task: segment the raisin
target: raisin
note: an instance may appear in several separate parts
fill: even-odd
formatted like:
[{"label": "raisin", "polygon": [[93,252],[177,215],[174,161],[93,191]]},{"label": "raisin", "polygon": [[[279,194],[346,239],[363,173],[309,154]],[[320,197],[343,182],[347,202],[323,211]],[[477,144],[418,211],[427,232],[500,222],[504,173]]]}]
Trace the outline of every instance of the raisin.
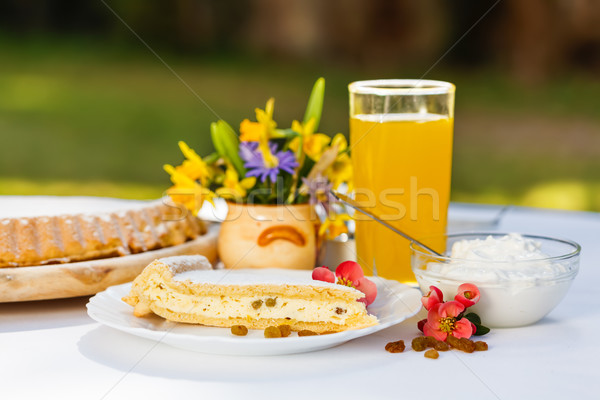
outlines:
[{"label": "raisin", "polygon": [[246,336],[248,332],[248,328],[246,326],[242,325],[235,325],[231,327],[231,333],[238,336]]},{"label": "raisin", "polygon": [[264,337],[267,338],[278,338],[282,337],[282,334],[278,326],[268,326],[264,331]]},{"label": "raisin", "polygon": [[488,346],[486,342],[482,341],[479,341],[475,342],[475,351],[486,351],[488,350]]},{"label": "raisin", "polygon": [[465,338],[461,338],[460,341],[461,348],[459,349],[461,350],[468,353],[471,353],[475,351],[475,347],[476,347],[474,342],[470,340]]},{"label": "raisin", "polygon": [[446,340],[449,345],[459,350],[469,353],[471,353],[475,351],[475,344],[474,342],[470,340],[465,338],[461,338],[459,339],[449,334]]},{"label": "raisin", "polygon": [[276,298],[267,298],[265,302],[265,305],[268,307],[274,307],[276,304]]},{"label": "raisin", "polygon": [[302,330],[298,332],[298,336],[312,336],[317,335],[317,333],[309,330]]},{"label": "raisin", "polygon": [[339,315],[343,314],[347,312],[347,310],[339,307],[336,307],[335,312],[335,313]]},{"label": "raisin", "polygon": [[437,359],[439,356],[439,354],[437,350],[433,349],[429,349],[424,353],[424,357],[432,359]]},{"label": "raisin", "polygon": [[288,337],[291,333],[291,327],[288,325],[279,325],[279,329],[282,337]]},{"label": "raisin", "polygon": [[262,306],[263,302],[263,301],[259,299],[252,302],[252,308],[256,310],[257,310]]},{"label": "raisin", "polygon": [[446,339],[446,341],[451,347],[456,348],[458,349],[460,344],[460,340],[452,335],[448,335]]},{"label": "raisin", "polygon": [[435,343],[433,344],[433,348],[438,351],[448,351],[450,348],[450,346],[446,343],[442,341],[435,340]]},{"label": "raisin", "polygon": [[412,347],[414,351],[419,351],[417,352],[423,351],[428,348],[428,344],[429,340],[428,341],[427,337],[420,336],[414,338],[411,343],[411,347]]},{"label": "raisin", "polygon": [[400,341],[391,342],[387,344],[386,343],[385,350],[391,353],[399,353],[404,351],[405,349],[405,345],[403,340],[398,340]]}]

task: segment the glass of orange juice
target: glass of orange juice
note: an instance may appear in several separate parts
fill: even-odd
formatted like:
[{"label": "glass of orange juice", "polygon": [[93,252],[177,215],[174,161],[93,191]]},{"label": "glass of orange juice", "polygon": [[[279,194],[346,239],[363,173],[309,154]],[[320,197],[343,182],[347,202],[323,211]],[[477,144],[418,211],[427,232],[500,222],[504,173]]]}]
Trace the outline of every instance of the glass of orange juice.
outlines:
[{"label": "glass of orange juice", "polygon": [[[354,170],[355,200],[387,222],[415,238],[438,237],[445,233],[450,192],[452,153],[455,85],[446,82],[426,80],[372,80],[355,82],[349,84],[350,104],[350,146]],[[356,231],[357,259],[364,269],[385,278],[397,280],[404,283],[416,285],[416,280],[410,268],[409,242],[380,224],[356,212]],[[443,242],[428,241],[424,239],[427,245],[442,253],[446,249]]]}]

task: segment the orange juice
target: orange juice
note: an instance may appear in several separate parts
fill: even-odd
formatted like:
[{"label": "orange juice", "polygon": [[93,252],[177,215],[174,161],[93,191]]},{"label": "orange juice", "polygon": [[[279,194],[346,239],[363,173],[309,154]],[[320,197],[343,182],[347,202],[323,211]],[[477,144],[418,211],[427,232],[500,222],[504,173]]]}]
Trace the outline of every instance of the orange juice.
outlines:
[{"label": "orange juice", "polygon": [[[445,233],[447,221],[447,210],[449,202],[453,132],[453,118],[432,114],[370,114],[353,116],[350,121],[351,150],[355,176],[356,200],[394,226],[416,238],[437,235]],[[368,271],[376,270],[379,276],[412,284],[417,283],[410,267],[409,242],[385,227],[357,213],[356,232],[357,254],[359,263]],[[424,241],[437,251],[444,251],[445,243]]]}]

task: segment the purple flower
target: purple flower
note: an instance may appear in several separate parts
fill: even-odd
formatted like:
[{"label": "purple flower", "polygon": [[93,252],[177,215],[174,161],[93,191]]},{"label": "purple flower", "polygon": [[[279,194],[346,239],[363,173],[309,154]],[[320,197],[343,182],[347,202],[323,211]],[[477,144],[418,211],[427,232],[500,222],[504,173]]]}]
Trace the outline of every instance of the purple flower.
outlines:
[{"label": "purple flower", "polygon": [[333,204],[335,200],[331,194],[332,183],[328,179],[319,173],[317,176],[311,179],[302,177],[302,182],[306,185],[310,197],[309,204],[314,205],[321,203],[325,206],[328,212],[329,204]]},{"label": "purple flower", "polygon": [[261,182],[265,182],[268,177],[271,182],[275,182],[278,174],[283,171],[293,175],[294,169],[298,166],[294,154],[290,151],[277,151],[277,147],[275,143],[269,143],[270,152],[278,159],[278,165],[274,167],[267,167],[264,162],[263,156],[258,147],[258,142],[241,142],[239,154],[244,161],[244,166],[249,170],[246,175],[248,177],[253,176],[260,178]]}]

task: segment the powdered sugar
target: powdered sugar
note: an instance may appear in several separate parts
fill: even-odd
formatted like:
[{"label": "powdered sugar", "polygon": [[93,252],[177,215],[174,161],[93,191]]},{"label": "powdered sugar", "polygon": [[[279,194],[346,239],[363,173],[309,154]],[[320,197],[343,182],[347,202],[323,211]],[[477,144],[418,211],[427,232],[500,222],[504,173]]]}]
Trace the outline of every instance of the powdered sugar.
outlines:
[{"label": "powdered sugar", "polygon": [[298,277],[298,273],[289,273],[294,271],[289,271],[277,269],[224,269],[220,270],[192,270],[180,273],[175,276],[173,280],[180,281],[189,280],[194,283],[202,283],[224,285],[237,285],[241,286],[254,285],[298,285],[320,287],[328,287],[341,290],[356,291],[356,289],[350,287],[327,282],[314,280],[311,278],[310,271],[306,271],[306,277]]}]

